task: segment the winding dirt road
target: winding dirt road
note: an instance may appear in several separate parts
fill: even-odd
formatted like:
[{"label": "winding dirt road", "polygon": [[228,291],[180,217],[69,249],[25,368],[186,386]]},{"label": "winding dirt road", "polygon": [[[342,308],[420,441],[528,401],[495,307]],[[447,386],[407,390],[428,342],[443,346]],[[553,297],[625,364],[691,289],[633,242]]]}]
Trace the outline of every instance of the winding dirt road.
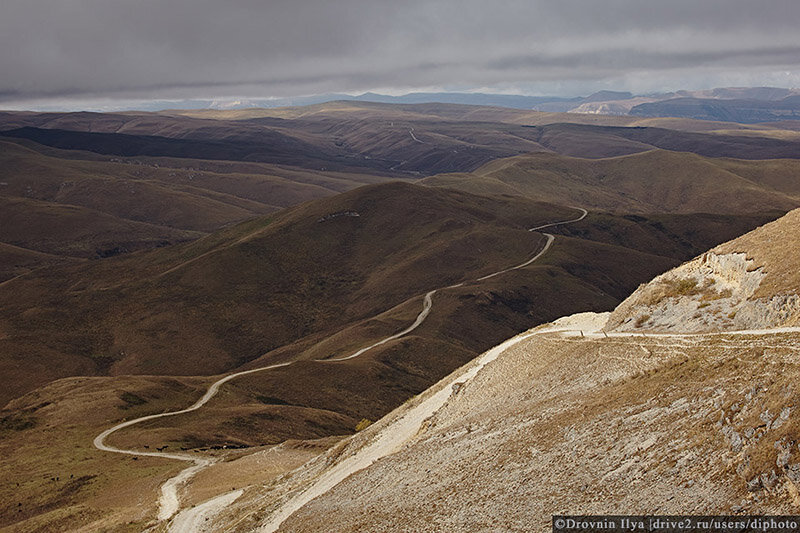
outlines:
[{"label": "winding dirt road", "polygon": [[432,290],[425,294],[423,301],[423,308],[411,326],[391,336],[387,337],[348,356],[338,358],[322,359],[317,359],[316,362],[335,362],[348,360],[359,356],[371,349],[403,336],[419,327],[427,317],[432,307],[432,296],[438,290]]},{"label": "winding dirt road", "polygon": [[422,144],[426,144],[425,142],[417,138],[414,133],[414,129],[412,126],[409,130],[409,133],[412,139],[417,142]]},{"label": "winding dirt road", "polygon": [[105,439],[117,431],[145,421],[178,415],[195,411],[203,406],[216,395],[221,385],[239,376],[286,366],[292,362],[288,362],[231,374],[213,383],[202,397],[190,407],[182,410],[149,415],[120,423],[102,432],[94,439],[93,443],[96,448],[103,451],[130,455],[156,457],[192,462],[193,466],[188,467],[162,485],[160,498],[158,520],[168,520],[179,510],[180,506],[177,491],[179,486],[186,482],[199,471],[214,463],[214,459],[194,456],[186,454],[155,452],[144,452],[119,448],[105,444]]},{"label": "winding dirt road", "polygon": [[[101,451],[131,455],[157,457],[190,462],[193,464],[162,484],[159,502],[158,520],[163,521],[170,520],[180,509],[180,501],[178,495],[178,489],[201,470],[215,463],[214,459],[174,453],[148,452],[119,448],[105,444],[105,440],[114,433],[120,430],[146,421],[188,413],[199,409],[214,397],[222,385],[231,380],[241,376],[291,365],[294,362],[286,362],[227,375],[211,384],[204,395],[190,407],[180,410],[150,415],[120,423],[100,433],[93,441],[94,446]],[[444,288],[430,291],[423,296],[423,308],[413,323],[405,329],[357,351],[349,356],[332,359],[316,360],[320,362],[337,362],[352,359],[361,355],[371,349],[403,336],[418,328],[425,320],[431,311],[433,303],[432,297],[439,290],[463,286],[467,281]],[[473,281],[482,281],[529,265],[541,257],[550,247],[555,239],[553,235],[545,233],[547,240],[544,247],[532,257],[519,265],[484,276]],[[577,222],[584,219],[588,213],[584,208],[574,208],[582,212],[578,218],[555,222],[531,228],[527,231],[535,231],[550,227]],[[187,511],[181,514],[181,524],[193,524],[197,517]],[[198,506],[206,516],[213,511],[214,506],[208,507]],[[184,527],[178,528],[173,527],[169,531],[186,531]],[[222,497],[218,502],[229,501]]]}]

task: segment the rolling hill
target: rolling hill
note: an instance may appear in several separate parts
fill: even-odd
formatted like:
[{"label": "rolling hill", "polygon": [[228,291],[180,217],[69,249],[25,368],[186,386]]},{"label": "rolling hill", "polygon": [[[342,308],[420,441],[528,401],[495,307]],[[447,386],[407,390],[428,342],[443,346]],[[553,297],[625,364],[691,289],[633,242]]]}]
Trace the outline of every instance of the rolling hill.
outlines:
[{"label": "rolling hill", "polygon": [[313,199],[329,196],[363,185],[385,181],[381,176],[327,172],[272,165],[178,158],[108,157],[85,151],[56,149],[16,138],[0,137],[0,242],[12,247],[0,252],[0,261],[3,265],[0,282],[46,264],[53,264],[55,257],[24,253],[24,260],[17,257],[25,250],[55,255],[65,262],[72,258],[97,258],[193,240],[225,226]]},{"label": "rolling hill", "polygon": [[772,209],[787,210],[797,206],[800,199],[800,182],[796,177],[800,168],[800,160],[794,159],[751,161],[703,157],[698,155],[662,150],[651,150],[633,155],[598,159],[589,159],[559,156],[554,154],[532,154],[494,161],[469,174],[446,174],[428,178],[423,182],[429,186],[454,188],[479,194],[486,191],[501,191],[506,194],[523,195],[543,200],[627,213],[696,213],[701,212],[723,214],[766,211]]},{"label": "rolling hill", "polygon": [[738,123],[760,123],[772,121],[793,120],[800,118],[800,96],[795,94],[778,100],[729,99],[677,98],[654,102],[644,103],[634,106],[630,110],[630,114],[634,116],[650,117],[657,116],[686,117],[698,119],[721,121],[728,121]]},{"label": "rolling hill", "polygon": [[[145,529],[152,524],[161,485],[182,470],[177,461],[137,453],[182,453],[214,462],[179,497],[188,506],[247,483],[268,483],[356,431],[360,433],[311,465],[322,470],[388,427],[364,428],[403,404],[412,410],[459,380],[426,390],[491,347],[530,328],[579,311],[611,311],[644,282],[799,205],[798,136],[782,126],[736,125],[686,120],[569,115],[487,107],[434,104],[399,105],[341,102],[303,108],[149,113],[0,113],[0,352],[0,372],[8,378],[0,398],[0,470],[6,474],[0,525],[14,530]],[[453,407],[521,421],[515,409],[545,409],[564,398],[524,387],[552,370],[554,383],[585,374],[588,385],[575,389],[599,419],[608,415],[602,394],[621,394],[617,407],[660,383],[654,379],[623,391],[625,347],[602,347],[615,365],[594,373],[596,353],[582,345],[559,353],[537,345],[510,364],[512,376],[490,373],[495,401]],[[271,367],[269,371],[243,374],[225,383],[203,408],[136,424],[109,435],[105,444],[133,451],[125,457],[99,450],[91,444],[98,434],[123,421],[185,409],[224,376]],[[664,360],[660,356],[634,365],[639,371]],[[258,494],[248,488],[243,506]],[[441,494],[419,489],[435,502]],[[519,478],[500,476],[513,486]]]},{"label": "rolling hill", "polygon": [[618,117],[564,113],[545,113],[493,107],[446,104],[386,104],[363,102],[335,102],[306,107],[223,111],[199,110],[117,114],[81,113],[0,113],[0,129],[5,135],[32,140],[44,145],[121,156],[138,155],[263,162],[311,169],[406,177],[447,172],[470,171],[494,159],[531,152],[548,151],[580,157],[607,157],[635,153],[658,148],[676,151],[687,151],[707,156],[761,159],[796,157],[800,149],[797,138],[777,136],[781,126],[749,125],[686,119]]}]

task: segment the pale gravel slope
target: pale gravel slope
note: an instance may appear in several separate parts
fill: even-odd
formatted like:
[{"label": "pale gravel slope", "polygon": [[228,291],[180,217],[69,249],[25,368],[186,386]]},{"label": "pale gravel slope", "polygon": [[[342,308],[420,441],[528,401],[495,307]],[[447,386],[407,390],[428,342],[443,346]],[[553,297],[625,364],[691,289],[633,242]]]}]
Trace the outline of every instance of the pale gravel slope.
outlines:
[{"label": "pale gravel slope", "polygon": [[[120,423],[102,432],[93,441],[94,446],[101,451],[131,455],[153,456],[192,462],[192,466],[186,468],[162,485],[159,503],[158,522],[165,522],[177,514],[180,508],[179,488],[184,485],[199,472],[214,463],[214,459],[190,456],[183,454],[162,454],[119,448],[105,444],[105,440],[114,433],[122,429],[150,420],[182,414],[200,409],[216,395],[222,385],[241,376],[290,365],[294,362],[287,362],[230,374],[212,383],[203,396],[191,406],[185,409],[149,415]],[[363,348],[348,356],[334,359],[318,360],[325,362],[339,362],[354,358],[377,346],[406,335],[421,325],[430,313],[432,306],[432,297],[438,290],[432,290],[425,294],[423,301],[423,308],[412,325],[401,331]],[[552,234],[542,233],[546,238],[546,244],[540,251],[523,263],[480,278],[475,281],[480,281],[528,266],[548,251],[555,238]],[[567,220],[554,222],[529,228],[530,232],[580,221],[588,215],[588,210],[581,208],[574,208],[582,213],[577,217]],[[340,469],[338,474],[329,474],[326,489],[334,485],[349,474],[363,466],[349,466]],[[196,518],[193,514],[197,510],[188,510],[183,515],[183,522],[192,521]],[[210,504],[215,510],[221,500],[216,498],[217,504]],[[464,282],[446,288],[460,287]]]},{"label": "pale gravel slope", "polygon": [[[359,471],[291,515],[279,531],[359,531],[548,531],[552,513],[729,513],[743,508],[750,513],[797,513],[792,477],[800,473],[800,451],[791,448],[784,468],[774,468],[780,454],[781,431],[797,421],[792,408],[797,399],[798,365],[791,355],[800,349],[800,337],[796,332],[781,335],[679,338],[667,337],[565,337],[550,335],[530,337],[502,353],[444,404],[413,443]],[[750,473],[745,464],[760,451],[768,454],[772,469]],[[674,380],[675,373],[692,358],[713,369],[695,368],[685,383]],[[765,415],[773,421],[746,438],[748,431],[761,425]],[[753,362],[744,373],[736,364],[736,358]],[[755,490],[748,489],[754,478]]]}]

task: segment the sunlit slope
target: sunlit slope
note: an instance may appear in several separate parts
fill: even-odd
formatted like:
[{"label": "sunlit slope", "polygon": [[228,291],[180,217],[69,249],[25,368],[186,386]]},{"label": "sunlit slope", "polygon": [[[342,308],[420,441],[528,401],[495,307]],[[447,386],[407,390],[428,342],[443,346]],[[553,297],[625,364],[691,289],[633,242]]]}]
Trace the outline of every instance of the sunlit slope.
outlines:
[{"label": "sunlit slope", "polygon": [[469,174],[438,175],[424,180],[427,185],[448,187],[478,193],[495,190],[542,200],[629,213],[700,213],[737,214],[776,210],[786,211],[800,204],[800,159],[771,160],[764,162],[710,158],[688,153],[653,150],[634,155],[592,160],[542,153],[494,161]]},{"label": "sunlit slope", "polygon": [[800,281],[795,264],[800,250],[797,228],[800,217],[800,210],[794,210],[783,217],[715,248],[642,286],[614,311],[608,327],[629,331],[644,330],[660,330],[720,331],[779,327],[797,325],[800,318]]}]

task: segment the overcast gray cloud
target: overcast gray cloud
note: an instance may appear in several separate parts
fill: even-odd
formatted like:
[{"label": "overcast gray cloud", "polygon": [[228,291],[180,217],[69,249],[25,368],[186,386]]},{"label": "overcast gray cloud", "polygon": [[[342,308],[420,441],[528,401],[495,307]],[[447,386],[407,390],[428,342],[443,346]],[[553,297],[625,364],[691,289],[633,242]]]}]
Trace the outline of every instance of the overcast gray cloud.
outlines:
[{"label": "overcast gray cloud", "polygon": [[555,1],[479,0],[266,0],[1,0],[0,19],[0,102],[47,98],[161,98],[260,97],[386,89],[490,87],[529,92],[579,91],[605,87],[643,91],[723,85],[800,85],[800,3],[795,0],[561,0]]}]

